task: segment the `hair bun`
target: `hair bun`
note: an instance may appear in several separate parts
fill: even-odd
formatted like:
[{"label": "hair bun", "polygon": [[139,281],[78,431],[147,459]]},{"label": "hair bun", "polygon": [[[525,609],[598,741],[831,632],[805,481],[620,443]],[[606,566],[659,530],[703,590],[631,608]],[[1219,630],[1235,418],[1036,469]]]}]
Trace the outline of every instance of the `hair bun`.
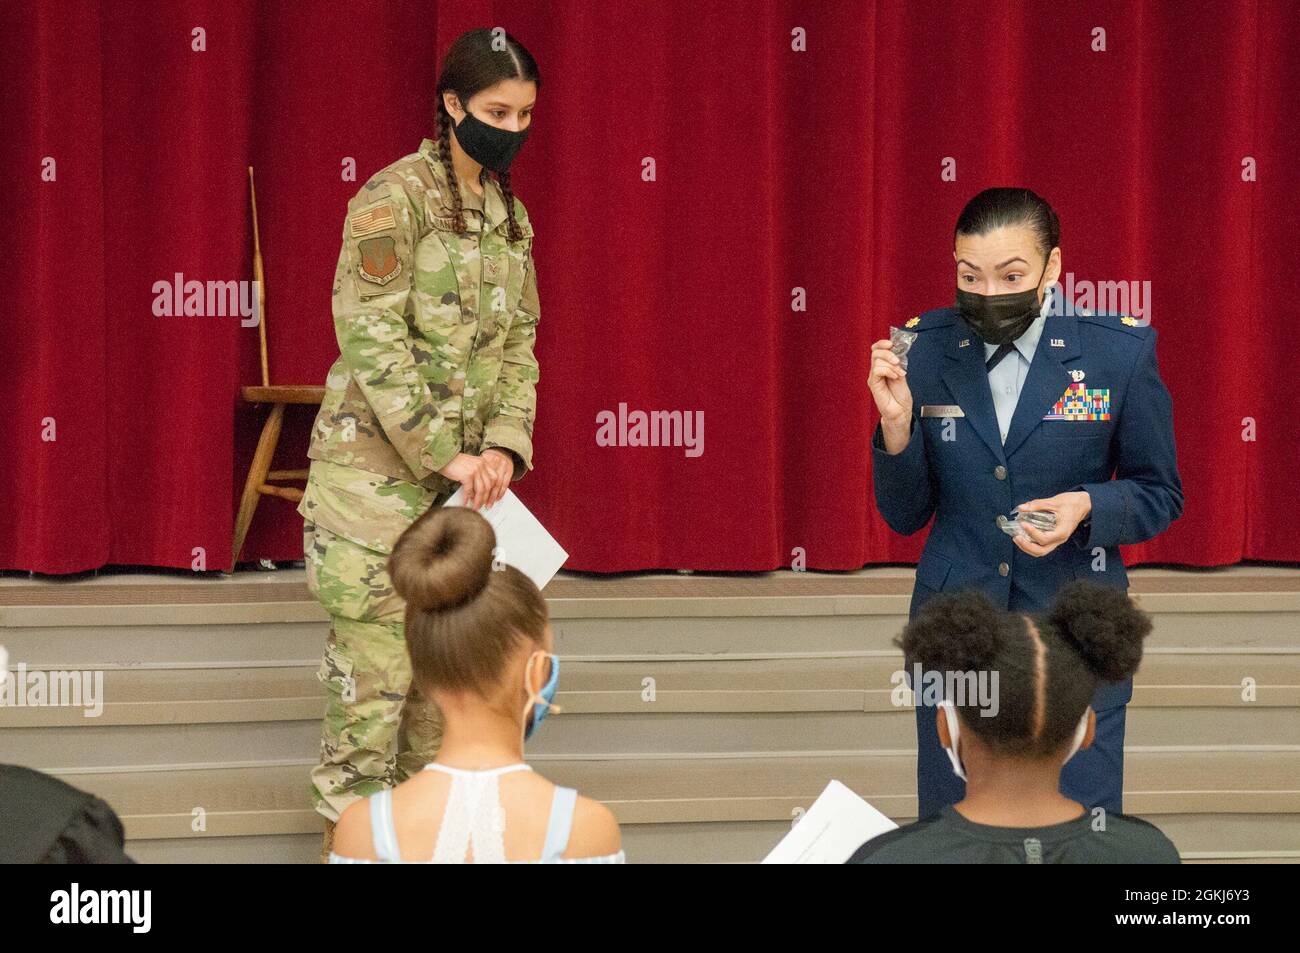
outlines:
[{"label": "hair bun", "polygon": [[398,538],[389,561],[389,573],[396,591],[410,606],[423,611],[443,611],[472,600],[485,588],[490,579],[496,536],[489,522],[477,511],[459,506],[447,507],[437,506],[429,509]]},{"label": "hair bun", "polygon": [[1134,604],[1125,591],[1082,580],[1074,580],[1061,588],[1047,616],[1048,620],[1078,651],[1087,666],[1102,680],[1115,681],[1129,677],[1137,671],[1143,652],[1143,641],[1152,629],[1151,618]]},{"label": "hair bun", "polygon": [[1004,621],[1001,612],[986,595],[976,590],[964,590],[934,597],[925,605],[904,631],[901,646],[908,658],[920,661],[925,667],[947,671],[979,671],[988,668],[996,655]]}]

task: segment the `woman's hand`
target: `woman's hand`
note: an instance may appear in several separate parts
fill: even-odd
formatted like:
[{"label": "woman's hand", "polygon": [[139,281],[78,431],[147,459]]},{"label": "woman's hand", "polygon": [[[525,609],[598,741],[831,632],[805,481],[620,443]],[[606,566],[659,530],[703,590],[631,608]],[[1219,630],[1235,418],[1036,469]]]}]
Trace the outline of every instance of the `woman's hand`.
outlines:
[{"label": "woman's hand", "polygon": [[494,504],[503,497],[511,482],[514,470],[514,461],[509,452],[495,448],[490,448],[482,452],[481,457],[487,461],[493,475],[486,506]]},{"label": "woman's hand", "polygon": [[481,455],[458,453],[447,466],[438,472],[450,480],[460,484],[464,490],[464,505],[473,509],[489,506],[498,501],[504,494],[513,473],[513,461],[503,452],[493,449]]},{"label": "woman's hand", "polygon": [[1031,500],[1021,504],[1016,508],[1021,511],[1044,510],[1056,513],[1057,523],[1056,528],[1049,532],[1040,530],[1027,523],[1022,524],[1028,538],[1021,536],[1012,537],[1015,544],[1028,554],[1038,557],[1046,555],[1070,538],[1081,521],[1089,515],[1091,510],[1091,495],[1085,491],[1071,491],[1048,498]]},{"label": "woman's hand", "polygon": [[872,344],[870,369],[868,384],[881,416],[881,425],[887,451],[896,454],[906,445],[910,435],[913,401],[900,360],[892,351],[891,342],[886,338]]}]

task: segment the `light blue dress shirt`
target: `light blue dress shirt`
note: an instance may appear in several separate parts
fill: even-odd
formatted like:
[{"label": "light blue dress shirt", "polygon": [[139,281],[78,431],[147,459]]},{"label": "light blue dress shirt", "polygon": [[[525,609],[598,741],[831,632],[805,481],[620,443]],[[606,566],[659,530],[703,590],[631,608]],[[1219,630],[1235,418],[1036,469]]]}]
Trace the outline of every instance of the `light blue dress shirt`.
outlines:
[{"label": "light blue dress shirt", "polygon": [[[1014,342],[1015,352],[1002,359],[987,375],[998,422],[1001,439],[1005,442],[1012,418],[1042,332],[1055,290],[1053,285],[1045,294],[1040,314]],[[984,343],[985,361],[989,360],[997,350],[997,345]]]}]

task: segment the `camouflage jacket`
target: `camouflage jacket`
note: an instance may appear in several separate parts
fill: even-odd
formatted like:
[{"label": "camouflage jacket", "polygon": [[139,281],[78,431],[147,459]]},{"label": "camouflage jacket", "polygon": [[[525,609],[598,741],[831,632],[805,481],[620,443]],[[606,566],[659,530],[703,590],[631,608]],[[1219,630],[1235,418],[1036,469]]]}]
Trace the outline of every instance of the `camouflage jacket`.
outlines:
[{"label": "camouflage jacket", "polygon": [[524,236],[517,243],[508,241],[505,199],[497,182],[487,177],[482,198],[461,184],[465,236],[454,232],[448,180],[431,140],[425,139],[418,150],[373,175],[350,202],[333,289],[332,309],[340,356],[329,371],[324,399],[313,427],[308,457],[420,485],[438,495],[449,494],[457,485],[436,472],[461,452],[478,453],[493,446],[511,452],[515,481],[532,469],[532,441],[538,366],[533,351],[539,308],[532,253],[532,232],[523,203],[515,198],[516,220]]}]

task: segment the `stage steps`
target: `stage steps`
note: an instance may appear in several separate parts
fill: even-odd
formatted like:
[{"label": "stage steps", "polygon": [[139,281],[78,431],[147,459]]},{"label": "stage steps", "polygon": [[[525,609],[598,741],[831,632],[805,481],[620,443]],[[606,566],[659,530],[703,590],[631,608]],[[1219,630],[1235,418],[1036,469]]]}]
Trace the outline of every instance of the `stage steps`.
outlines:
[{"label": "stage steps", "polygon": [[[753,861],[761,857],[834,776],[902,823],[915,814],[913,713],[891,703],[891,678],[902,662],[891,642],[905,619],[912,570],[883,568],[845,574],[667,575],[602,578],[562,575],[547,588],[559,652],[565,662],[558,714],[529,745],[529,760],[549,777],[607,802],[621,819],[631,861]],[[300,569],[196,578],[160,574],[104,576],[69,582],[0,578],[0,636],[14,668],[102,671],[103,711],[92,719],[73,707],[0,708],[0,760],[43,768],[103,797],[124,817],[132,855],[143,861],[311,861],[318,852],[320,821],[307,805],[307,775],[315,755],[324,696],[315,678],[325,619],[304,589]],[[1166,829],[1188,862],[1300,861],[1300,572],[1268,566],[1214,571],[1133,570],[1133,590],[1157,620],[1129,713],[1125,807]],[[1254,680],[1255,701],[1242,702],[1242,680]]]}]

